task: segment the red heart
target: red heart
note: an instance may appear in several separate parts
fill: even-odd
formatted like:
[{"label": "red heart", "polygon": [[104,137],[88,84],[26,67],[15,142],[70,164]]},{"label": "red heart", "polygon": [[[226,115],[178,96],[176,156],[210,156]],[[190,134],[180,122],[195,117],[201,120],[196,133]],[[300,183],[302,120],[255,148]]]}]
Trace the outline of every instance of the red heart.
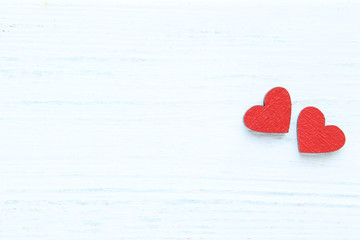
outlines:
[{"label": "red heart", "polygon": [[261,105],[254,106],[247,111],[244,117],[244,122],[246,126],[250,129],[258,132],[271,133],[285,133],[289,131],[290,122],[291,114],[291,101],[290,96],[288,92],[285,88],[277,87],[270,90],[266,95],[264,101],[264,106],[259,106]]},{"label": "red heart", "polygon": [[341,129],[336,126],[332,125],[325,126],[325,118],[322,112],[318,109],[314,107],[308,107],[302,110],[298,118],[297,129],[299,151],[303,153],[322,153],[335,151],[341,148],[345,143],[345,136]]}]

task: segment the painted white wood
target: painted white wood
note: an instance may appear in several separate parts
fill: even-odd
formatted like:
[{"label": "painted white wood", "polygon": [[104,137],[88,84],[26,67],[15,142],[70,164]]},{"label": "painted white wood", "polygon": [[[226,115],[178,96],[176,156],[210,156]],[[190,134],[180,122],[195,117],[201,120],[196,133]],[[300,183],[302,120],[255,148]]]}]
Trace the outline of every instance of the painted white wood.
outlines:
[{"label": "painted white wood", "polygon": [[[230,2],[222,4],[199,2],[160,2],[72,1],[20,1],[0,3],[0,239],[246,239],[359,239],[360,209],[359,87],[360,71],[360,6],[355,2],[279,3],[275,4]],[[348,138],[344,148],[335,153],[318,155],[302,155],[297,152],[296,121],[299,112],[306,106],[315,106],[322,110],[329,124],[335,124],[342,128]],[[246,129],[242,122],[245,111],[253,105],[261,103],[266,92],[274,86],[285,86],[291,94],[293,105],[290,133],[281,136],[256,134]]]}]

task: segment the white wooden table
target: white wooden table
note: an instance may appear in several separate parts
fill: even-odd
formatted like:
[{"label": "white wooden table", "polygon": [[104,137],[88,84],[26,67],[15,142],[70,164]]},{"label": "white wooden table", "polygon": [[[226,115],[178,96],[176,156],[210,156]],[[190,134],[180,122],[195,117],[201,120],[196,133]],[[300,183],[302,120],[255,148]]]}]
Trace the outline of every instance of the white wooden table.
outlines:
[{"label": "white wooden table", "polygon": [[[0,239],[88,239],[156,239],[267,239],[285,240],[308,239],[359,239],[360,231],[360,113],[360,4],[352,1],[262,4],[229,2],[222,4],[199,2],[179,2],[45,1],[2,1],[0,7]],[[317,155],[300,155],[297,149],[296,122],[298,114],[305,106],[315,106],[322,110],[329,124],[335,124],[342,128],[347,138],[346,145],[339,152]],[[290,133],[281,136],[256,134],[246,129],[242,121],[245,111],[253,105],[261,104],[265,93],[275,86],[283,86],[290,92],[293,103]]]}]

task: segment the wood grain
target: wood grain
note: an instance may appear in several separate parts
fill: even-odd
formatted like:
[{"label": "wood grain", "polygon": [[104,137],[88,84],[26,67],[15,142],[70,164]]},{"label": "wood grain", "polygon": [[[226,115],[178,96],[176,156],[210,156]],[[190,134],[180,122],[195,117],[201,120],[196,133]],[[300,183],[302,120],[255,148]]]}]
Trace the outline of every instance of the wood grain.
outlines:
[{"label": "wood grain", "polygon": [[[359,129],[360,24],[359,6],[356,2],[258,3],[212,3],[196,2],[140,3],[105,1],[18,1],[0,4],[0,239],[207,239],[293,239],[358,239],[360,216],[360,166]],[[347,136],[347,144],[337,152],[315,156],[298,153],[296,135],[296,120],[300,111],[307,106],[314,106],[322,110],[328,124],[337,124]],[[253,133],[244,126],[242,119],[249,106],[261,104],[265,92],[276,86],[283,86],[290,92],[293,104],[289,134],[267,135]]]}]

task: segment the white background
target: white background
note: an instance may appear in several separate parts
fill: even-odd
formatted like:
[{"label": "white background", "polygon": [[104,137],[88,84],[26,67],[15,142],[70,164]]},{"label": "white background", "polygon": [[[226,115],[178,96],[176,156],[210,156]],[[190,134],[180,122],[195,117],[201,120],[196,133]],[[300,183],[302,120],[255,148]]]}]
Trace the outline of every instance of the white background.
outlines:
[{"label": "white background", "polygon": [[[227,239],[328,239],[360,239],[360,150],[359,146],[360,68],[360,3],[351,1],[283,2],[213,2],[49,1],[2,1],[0,8],[0,239],[102,239]],[[327,124],[339,125],[348,140],[340,151],[328,154],[306,155],[297,152],[296,121],[299,113],[305,106],[316,106],[325,113]],[[293,104],[290,133],[282,135],[262,135],[247,130],[242,121],[245,111],[253,105],[262,104],[265,93],[275,86],[285,87],[290,92]]]}]

